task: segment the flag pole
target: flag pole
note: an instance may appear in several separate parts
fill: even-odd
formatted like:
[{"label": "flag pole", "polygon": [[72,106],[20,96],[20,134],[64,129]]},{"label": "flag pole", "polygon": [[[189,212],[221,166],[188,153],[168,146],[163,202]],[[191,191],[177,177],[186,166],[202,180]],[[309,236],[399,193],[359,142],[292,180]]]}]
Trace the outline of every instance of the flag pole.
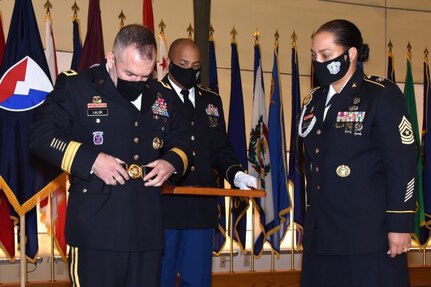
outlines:
[{"label": "flag pole", "polygon": [[[50,216],[50,250],[51,258],[50,267],[51,275],[50,273],[51,282],[55,282],[54,267],[54,241],[53,226],[52,199],[52,194],[50,194],[49,197]],[[44,7],[46,10],[46,16],[45,16],[47,20],[51,19],[50,13],[50,9],[53,7],[49,0],[47,0],[44,5]],[[54,83],[54,79],[52,79],[53,81]]]},{"label": "flag pole", "polygon": [[275,253],[273,247],[271,247],[271,267],[270,271],[275,271]]},{"label": "flag pole", "polygon": [[51,250],[51,260],[50,264],[51,270],[51,282],[54,282],[55,280],[55,268],[54,264],[55,259],[54,248],[55,248],[54,243],[54,231],[53,212],[52,203],[53,197],[53,193],[51,193],[49,198],[50,214],[50,230]]},{"label": "flag pole", "polygon": [[251,271],[253,272],[255,271],[254,260],[254,246],[255,238],[254,234],[255,230],[255,219],[254,217],[255,213],[253,201],[249,197],[249,202],[251,202],[251,210],[252,224],[252,228],[251,233],[252,231],[251,238],[251,250],[250,248],[251,256]]},{"label": "flag pole", "polygon": [[230,265],[229,272],[233,273],[233,215],[232,217],[233,209],[233,197],[229,197],[229,224],[230,244]]},{"label": "flag pole", "polygon": [[[271,246],[271,267],[270,271],[275,271],[275,257],[274,246]],[[278,29],[277,29],[274,35],[275,40],[274,43],[274,50],[278,53],[279,43],[279,39],[280,35],[279,34]],[[281,246],[277,243],[273,242],[273,244],[278,244],[278,246]],[[278,60],[278,54],[277,55],[277,62]],[[277,64],[278,66],[278,63]],[[268,128],[269,130],[269,127]]]},{"label": "flag pole", "polygon": [[26,242],[25,237],[25,214],[20,217],[20,234],[19,232],[20,240],[20,287],[25,287],[26,285],[27,278],[26,265],[26,261],[25,242]]},{"label": "flag pole", "polygon": [[[251,244],[251,271],[255,271],[254,260],[254,253],[255,233],[255,207],[254,200],[250,200],[251,204],[252,221],[252,225]],[[259,44],[259,42],[260,32],[256,29],[253,36],[254,36],[254,42],[255,46]],[[258,188],[260,189],[262,188],[260,179],[259,181],[258,179]]]},{"label": "flag pole", "polygon": [[[290,270],[294,270],[294,262],[295,264],[294,255],[295,239],[294,232],[295,232],[294,228],[295,222],[294,224],[295,216],[294,205],[295,199],[294,182],[293,186],[288,184],[288,188],[290,189],[291,203],[292,201],[291,216],[290,222],[291,228],[291,261],[290,259],[291,266]],[[293,46],[292,52],[296,52],[296,43],[297,37],[295,31],[293,31],[293,33],[291,37],[292,41],[292,48]],[[290,141],[294,140],[291,137]],[[292,105],[292,109],[292,111],[294,107]],[[291,125],[294,125],[293,121]],[[292,103],[293,105],[293,98],[292,99]],[[289,187],[293,187],[294,188],[289,188]],[[292,150],[289,151],[292,152]],[[295,57],[296,59],[296,54]],[[300,183],[295,183],[298,184]],[[292,96],[293,97],[293,93]]]}]

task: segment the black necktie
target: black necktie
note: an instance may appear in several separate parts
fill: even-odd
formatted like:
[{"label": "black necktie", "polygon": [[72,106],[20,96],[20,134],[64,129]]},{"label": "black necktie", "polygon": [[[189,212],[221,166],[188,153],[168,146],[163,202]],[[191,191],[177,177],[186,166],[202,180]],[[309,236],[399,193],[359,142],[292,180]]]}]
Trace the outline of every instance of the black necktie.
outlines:
[{"label": "black necktie", "polygon": [[[333,103],[338,95],[340,94],[336,93],[334,94],[333,94],[329,101],[325,104],[324,115],[323,120],[325,120],[330,108]],[[326,109],[326,113],[325,115],[325,111]]]},{"label": "black necktie", "polygon": [[181,90],[181,94],[183,95],[184,99],[184,105],[187,112],[190,117],[193,113],[194,109],[194,107],[192,103],[189,98],[189,91],[187,90]]},{"label": "black necktie", "polygon": [[335,98],[340,94],[337,93],[333,94],[333,95],[325,106],[326,109],[328,107],[331,106],[335,99]]}]

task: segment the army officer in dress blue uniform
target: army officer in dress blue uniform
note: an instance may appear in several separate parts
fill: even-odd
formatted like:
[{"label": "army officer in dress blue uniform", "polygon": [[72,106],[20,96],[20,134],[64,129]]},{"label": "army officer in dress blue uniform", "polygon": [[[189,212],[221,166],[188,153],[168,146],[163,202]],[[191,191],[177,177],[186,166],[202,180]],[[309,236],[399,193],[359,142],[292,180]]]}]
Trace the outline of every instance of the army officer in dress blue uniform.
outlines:
[{"label": "army officer in dress blue uniform", "polygon": [[363,44],[360,30],[352,23],[345,20],[333,20],[321,26],[312,39],[313,64],[320,86],[305,99],[299,126],[299,134],[303,139],[306,155],[305,169],[307,182],[308,206],[304,229],[304,250],[301,281],[303,287],[333,286],[351,287],[405,287],[409,286],[406,251],[410,248],[410,234],[413,230],[416,205],[416,150],[413,132],[403,95],[395,84],[381,77],[365,76],[357,66],[358,55]]},{"label": "army officer in dress blue uniform", "polygon": [[[236,158],[232,147],[227,136],[221,97],[212,91],[197,84],[200,71],[200,52],[198,47],[192,40],[180,38],[174,41],[169,48],[169,73],[160,83],[159,89],[161,93],[170,95],[179,111],[181,120],[191,135],[193,154],[190,166],[183,178],[178,181],[177,185],[186,186],[200,186],[215,187],[224,185],[217,182],[216,171],[221,179],[227,179],[231,185],[244,189],[251,187],[256,187],[256,178],[244,173],[244,169]],[[180,277],[180,286],[201,287],[211,286],[212,256],[214,229],[217,224],[217,198],[205,196],[175,196],[163,195],[162,200],[162,206],[165,228],[165,244],[161,276],[161,287],[168,287],[175,286],[176,279],[178,272]]]},{"label": "army officer in dress blue uniform", "polygon": [[71,280],[74,286],[93,287],[114,287],[159,286],[159,273],[163,244],[163,232],[160,203],[160,185],[172,175],[179,177],[186,171],[190,154],[190,141],[180,124],[171,98],[164,96],[148,88],[148,81],[153,71],[156,57],[156,44],[153,33],[138,24],[123,27],[116,36],[112,52],[107,53],[106,62],[81,73],[68,72],[59,77],[55,88],[48,96],[35,120],[30,138],[32,151],[70,174],[69,202],[67,211],[66,230],[67,243],[71,246],[70,267]]}]

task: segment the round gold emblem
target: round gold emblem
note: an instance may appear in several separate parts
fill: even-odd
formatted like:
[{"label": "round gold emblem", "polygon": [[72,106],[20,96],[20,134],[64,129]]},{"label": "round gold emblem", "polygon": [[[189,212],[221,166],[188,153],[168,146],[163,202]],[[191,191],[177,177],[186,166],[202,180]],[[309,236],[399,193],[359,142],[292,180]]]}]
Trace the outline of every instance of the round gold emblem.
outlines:
[{"label": "round gold emblem", "polygon": [[138,179],[138,178],[142,177],[142,171],[141,167],[135,164],[133,164],[129,166],[127,170],[129,176],[134,179]]},{"label": "round gold emblem", "polygon": [[341,165],[337,167],[336,172],[338,176],[343,177],[348,177],[350,175],[351,171],[350,167],[349,167],[346,165]]},{"label": "round gold emblem", "polygon": [[156,137],[153,139],[152,146],[153,144],[153,149],[158,150],[156,149],[161,149],[163,146],[163,140],[159,139],[161,138]]}]

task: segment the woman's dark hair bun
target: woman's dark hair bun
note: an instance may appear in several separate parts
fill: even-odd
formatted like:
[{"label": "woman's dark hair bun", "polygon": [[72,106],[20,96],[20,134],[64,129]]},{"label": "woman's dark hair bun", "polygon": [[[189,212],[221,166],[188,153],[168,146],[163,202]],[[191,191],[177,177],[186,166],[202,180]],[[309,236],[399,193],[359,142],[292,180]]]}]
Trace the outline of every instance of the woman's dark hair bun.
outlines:
[{"label": "woman's dark hair bun", "polygon": [[369,56],[369,45],[364,43],[358,51],[358,61],[365,62],[368,60]]}]

